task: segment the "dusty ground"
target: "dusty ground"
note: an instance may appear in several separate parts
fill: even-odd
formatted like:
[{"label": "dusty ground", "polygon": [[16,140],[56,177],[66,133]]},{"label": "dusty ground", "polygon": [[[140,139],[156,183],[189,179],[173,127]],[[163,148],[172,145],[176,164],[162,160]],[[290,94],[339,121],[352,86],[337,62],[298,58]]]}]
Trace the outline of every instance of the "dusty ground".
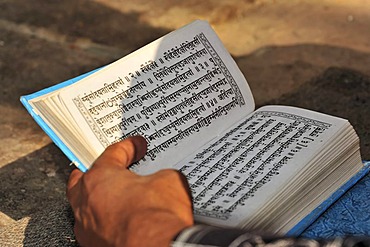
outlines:
[{"label": "dusty ground", "polygon": [[370,93],[370,2],[366,0],[292,0],[286,1],[258,0],[190,1],[100,0],[93,1],[81,0],[54,1],[50,0],[0,0],[0,140],[0,226],[27,216],[54,201],[63,200],[66,180],[71,169],[68,161],[25,111],[19,102],[19,96],[36,91],[106,64],[195,19],[204,19],[210,22],[236,60],[251,86],[257,105],[269,103],[281,103],[302,106],[348,118],[354,125],[362,140],[361,146],[364,159],[370,159],[369,97]]}]

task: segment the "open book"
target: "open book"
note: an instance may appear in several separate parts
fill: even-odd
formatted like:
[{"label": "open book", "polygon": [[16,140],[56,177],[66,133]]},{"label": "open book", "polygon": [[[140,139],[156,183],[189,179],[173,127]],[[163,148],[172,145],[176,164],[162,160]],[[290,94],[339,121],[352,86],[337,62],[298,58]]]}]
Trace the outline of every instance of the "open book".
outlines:
[{"label": "open book", "polygon": [[351,125],[346,120],[303,109],[284,106],[266,106],[256,110],[253,97],[246,80],[232,58],[207,22],[196,21],[159,39],[131,54],[105,67],[27,96],[20,97],[22,102],[37,122],[79,169],[86,171],[107,146],[131,136],[143,135],[149,143],[147,155],[140,161],[132,165],[131,169],[140,174],[149,174],[164,168],[176,168],[188,177],[194,201],[194,212],[196,221],[221,226],[237,226],[279,233],[299,234],[311,223],[336,199],[368,171],[368,167],[362,163],[359,150],[359,139]]}]

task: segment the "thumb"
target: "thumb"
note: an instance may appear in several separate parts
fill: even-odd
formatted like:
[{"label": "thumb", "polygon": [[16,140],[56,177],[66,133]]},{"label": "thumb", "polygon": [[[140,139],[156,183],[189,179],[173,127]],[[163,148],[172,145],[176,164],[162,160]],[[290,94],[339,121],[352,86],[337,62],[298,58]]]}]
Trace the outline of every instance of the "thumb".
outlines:
[{"label": "thumb", "polygon": [[128,168],[131,164],[143,158],[147,151],[147,143],[144,137],[138,136],[134,136],[126,139],[120,142],[114,144],[106,148],[106,150],[99,156],[90,170],[98,168],[101,166],[116,166],[124,168]]}]

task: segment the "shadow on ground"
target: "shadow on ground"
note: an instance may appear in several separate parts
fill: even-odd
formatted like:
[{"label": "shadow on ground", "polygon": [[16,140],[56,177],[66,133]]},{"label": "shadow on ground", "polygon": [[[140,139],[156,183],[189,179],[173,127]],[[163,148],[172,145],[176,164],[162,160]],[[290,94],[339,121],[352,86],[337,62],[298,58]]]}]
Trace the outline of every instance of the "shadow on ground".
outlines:
[{"label": "shadow on ground", "polygon": [[60,201],[65,198],[65,189],[69,174],[73,168],[69,166],[70,162],[54,144],[49,144],[43,148],[15,161],[0,169],[0,211],[6,214],[13,219],[18,220],[31,214],[37,213],[38,211],[48,207],[51,203]]}]

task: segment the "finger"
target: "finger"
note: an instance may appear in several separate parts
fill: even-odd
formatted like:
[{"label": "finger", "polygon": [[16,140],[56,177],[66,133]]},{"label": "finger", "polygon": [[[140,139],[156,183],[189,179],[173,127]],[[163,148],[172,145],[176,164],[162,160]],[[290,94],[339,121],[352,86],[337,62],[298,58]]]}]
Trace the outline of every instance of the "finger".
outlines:
[{"label": "finger", "polygon": [[[183,187],[185,190],[188,196],[189,201],[192,202],[192,200],[193,200],[191,191],[189,183],[185,175],[182,173],[178,171],[177,170],[178,175]],[[191,203],[192,207],[194,206]]]},{"label": "finger", "polygon": [[71,197],[71,192],[72,190],[80,180],[84,173],[78,169],[74,169],[71,173],[67,184],[67,197],[70,201]]},{"label": "finger", "polygon": [[78,169],[74,169],[71,173],[67,184],[67,190],[69,190],[75,186],[83,175],[84,173]]},{"label": "finger", "polygon": [[144,137],[138,136],[130,137],[120,142],[114,144],[108,147],[98,158],[94,163],[93,167],[89,170],[98,168],[101,166],[107,166],[107,165],[120,167],[127,168],[128,166],[144,157],[147,151],[147,143]]}]

